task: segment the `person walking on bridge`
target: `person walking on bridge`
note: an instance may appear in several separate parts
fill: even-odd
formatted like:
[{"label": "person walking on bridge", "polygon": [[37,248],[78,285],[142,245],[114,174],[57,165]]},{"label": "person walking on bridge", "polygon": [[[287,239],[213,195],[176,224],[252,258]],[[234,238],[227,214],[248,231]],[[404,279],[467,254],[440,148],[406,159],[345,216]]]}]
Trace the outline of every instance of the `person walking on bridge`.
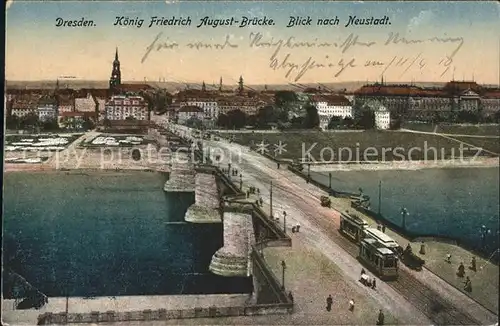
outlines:
[{"label": "person walking on bridge", "polygon": [[329,295],[326,300],[327,305],[326,308],[327,311],[331,311],[332,303],[333,305],[333,299],[331,295]]},{"label": "person walking on bridge", "polygon": [[376,325],[384,325],[384,321],[385,317],[381,309],[380,308],[377,321]]}]

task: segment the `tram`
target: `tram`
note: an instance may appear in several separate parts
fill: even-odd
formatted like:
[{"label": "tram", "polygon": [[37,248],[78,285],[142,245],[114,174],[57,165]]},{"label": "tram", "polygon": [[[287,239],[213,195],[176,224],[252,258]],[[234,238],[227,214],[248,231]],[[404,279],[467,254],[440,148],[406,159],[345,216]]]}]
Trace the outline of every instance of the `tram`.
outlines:
[{"label": "tram", "polygon": [[367,222],[355,215],[347,213],[341,213],[340,223],[340,227],[339,231],[346,236],[357,243],[364,237],[364,230],[369,226]]},{"label": "tram", "polygon": [[387,248],[391,250],[398,255],[401,255],[403,251],[403,248],[394,240],[386,234],[383,232],[375,228],[365,228],[363,231],[363,238],[369,238],[374,239],[376,240]]},{"label": "tram", "polygon": [[359,254],[359,260],[365,265],[381,279],[384,280],[395,280],[398,276],[398,259],[397,254],[375,239],[369,238],[361,239]]}]

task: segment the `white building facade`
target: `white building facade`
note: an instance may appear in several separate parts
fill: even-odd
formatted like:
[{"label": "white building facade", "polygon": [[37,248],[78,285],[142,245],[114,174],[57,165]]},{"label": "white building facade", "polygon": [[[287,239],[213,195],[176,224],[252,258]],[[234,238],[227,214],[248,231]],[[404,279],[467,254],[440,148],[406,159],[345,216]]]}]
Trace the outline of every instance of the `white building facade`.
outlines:
[{"label": "white building facade", "polygon": [[138,120],[149,120],[148,107],[147,103],[143,97],[137,96],[114,96],[105,104],[105,118],[112,120],[125,120],[128,118],[132,118]]},{"label": "white building facade", "polygon": [[351,103],[345,96],[341,95],[319,95],[311,97],[312,103],[317,109],[320,121],[320,128],[327,129],[330,121],[332,117],[339,117],[343,119],[347,117],[352,118],[353,114],[353,108]]},{"label": "white building facade", "polygon": [[384,106],[380,105],[374,112],[375,116],[375,126],[377,129],[384,130],[389,129],[391,120],[390,119],[390,112]]},{"label": "white building facade", "polygon": [[37,108],[37,112],[39,120],[43,122],[43,121],[47,121],[57,119],[58,115],[57,106],[56,104],[50,104],[46,103],[48,104],[39,104]]}]

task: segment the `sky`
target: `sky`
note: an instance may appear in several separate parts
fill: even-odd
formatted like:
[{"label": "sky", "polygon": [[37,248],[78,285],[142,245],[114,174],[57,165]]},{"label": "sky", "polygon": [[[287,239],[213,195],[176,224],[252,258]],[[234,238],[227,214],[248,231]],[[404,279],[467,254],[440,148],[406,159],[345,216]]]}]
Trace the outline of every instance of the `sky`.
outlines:
[{"label": "sky", "polygon": [[[500,84],[500,5],[495,2],[322,2],[309,1],[253,2],[228,1],[224,2],[168,1],[14,1],[8,3],[6,31],[6,80],[54,80],[63,76],[73,76],[81,80],[109,80],[116,48],[118,48],[123,81],[164,81],[218,84],[221,76],[225,84],[236,83],[241,75],[248,84],[320,83],[383,80],[390,82],[472,80],[487,84]],[[191,26],[148,26],[153,16],[159,17],[191,19]],[[243,17],[273,19],[274,25],[239,27]],[[231,26],[198,26],[204,17],[212,20],[233,18],[239,22]],[[64,21],[81,20],[92,21],[91,27],[56,27],[58,19]],[[291,17],[310,18],[310,25],[287,27]],[[120,22],[144,20],[142,25],[115,26],[118,17],[125,17]],[[347,25],[353,19],[382,22],[378,25]],[[320,26],[317,19],[329,19],[333,22],[338,17],[338,25]],[[228,42],[224,48],[214,48],[214,44],[223,44]]]}]

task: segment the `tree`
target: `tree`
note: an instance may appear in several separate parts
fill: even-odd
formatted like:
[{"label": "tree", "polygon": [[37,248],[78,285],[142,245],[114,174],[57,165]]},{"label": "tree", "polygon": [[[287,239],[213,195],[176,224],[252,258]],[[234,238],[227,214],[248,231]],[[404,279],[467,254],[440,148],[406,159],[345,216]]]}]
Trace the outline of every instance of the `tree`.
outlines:
[{"label": "tree", "polygon": [[34,113],[30,113],[20,119],[20,125],[21,129],[34,129],[40,126],[40,122],[38,117],[39,116]]},{"label": "tree", "polygon": [[291,122],[291,127],[294,129],[298,129],[303,127],[305,118],[300,116],[296,116],[292,118],[290,122]]},{"label": "tree", "polygon": [[193,116],[188,119],[185,124],[189,127],[191,128],[198,129],[203,129],[203,122],[199,119],[198,118]]},{"label": "tree", "polygon": [[95,128],[95,123],[90,118],[86,117],[84,117],[82,127],[85,130],[91,130]]},{"label": "tree", "polygon": [[295,102],[298,100],[296,93],[292,91],[282,90],[284,91],[278,91],[275,93],[274,100],[275,105],[281,108],[285,108],[288,104]]},{"label": "tree", "polygon": [[320,123],[319,115],[315,106],[310,103],[307,103],[304,108],[306,112],[306,116],[303,123],[304,123],[304,128],[310,129],[314,128],[318,128]]},{"label": "tree", "polygon": [[246,115],[240,110],[233,110],[228,112],[227,117],[228,115],[228,122],[229,120],[228,127],[230,128],[234,128],[238,129],[244,127],[246,123]]},{"label": "tree", "polygon": [[43,130],[46,131],[55,131],[59,130],[59,126],[57,120],[58,119],[51,119],[43,121],[42,126]]},{"label": "tree", "polygon": [[262,127],[266,127],[268,124],[273,123],[277,123],[278,121],[278,116],[276,111],[274,107],[272,106],[265,106],[259,110],[256,116],[257,120],[257,125],[262,128]]},{"label": "tree", "polygon": [[229,124],[229,119],[227,115],[225,114],[219,114],[217,121],[217,125],[221,127],[228,128]]},{"label": "tree", "polygon": [[358,121],[357,120],[357,125],[361,128],[366,130],[373,129],[375,126],[375,113],[371,110],[364,110],[361,114]]},{"label": "tree", "polygon": [[257,126],[258,124],[258,119],[257,115],[249,115],[251,116],[247,116],[246,120],[246,124],[250,126]]},{"label": "tree", "polygon": [[465,110],[462,110],[457,113],[456,121],[460,123],[477,123],[481,120],[480,119],[479,113]]},{"label": "tree", "polygon": [[390,129],[393,130],[397,130],[401,129],[402,123],[402,119],[399,115],[393,119],[391,119],[390,125]]},{"label": "tree", "polygon": [[330,120],[327,128],[330,129],[338,129],[342,124],[342,118],[338,116],[332,116]]},{"label": "tree", "polygon": [[21,119],[16,115],[10,115],[6,117],[6,128],[9,129],[19,129],[21,123]]},{"label": "tree", "polygon": [[354,121],[352,117],[346,116],[342,121],[342,126],[345,128],[350,129],[354,127]]},{"label": "tree", "polygon": [[103,124],[104,128],[106,129],[111,128],[112,124],[111,126],[111,122],[110,119],[106,117],[105,119],[104,117]]}]

